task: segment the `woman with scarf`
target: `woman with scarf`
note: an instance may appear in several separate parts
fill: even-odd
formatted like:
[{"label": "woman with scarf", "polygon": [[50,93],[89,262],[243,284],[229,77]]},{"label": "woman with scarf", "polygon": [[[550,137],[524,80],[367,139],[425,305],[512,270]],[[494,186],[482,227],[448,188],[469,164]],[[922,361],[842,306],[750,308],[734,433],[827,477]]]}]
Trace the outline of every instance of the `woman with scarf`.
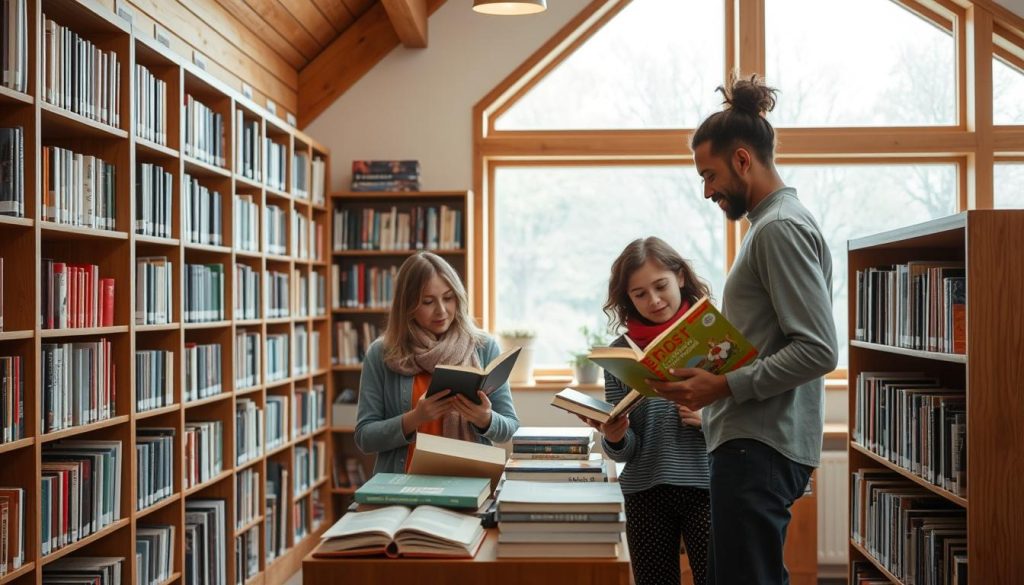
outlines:
[{"label": "woman with scarf", "polygon": [[[706,583],[706,568],[710,522],[709,474],[705,440],[700,429],[700,414],[661,398],[647,398],[628,415],[602,424],[587,419],[583,421],[603,433],[603,448],[608,457],[625,465],[619,480],[625,498],[626,530],[635,584],[680,583],[680,538],[685,545],[695,585]],[[651,237],[632,241],[612,264],[605,310],[612,330],[625,327],[627,336],[640,348],[644,348],[701,297],[709,294],[709,287],[698,279],[690,264],[660,238]],[[605,372],[605,400],[615,405],[630,392],[623,382]],[[611,345],[626,347],[625,336],[620,336]]]},{"label": "woman with scarf", "polygon": [[488,394],[479,391],[480,405],[447,391],[425,397],[435,365],[479,365],[488,363],[500,353],[497,342],[476,327],[468,313],[468,301],[465,289],[454,269],[442,258],[430,252],[420,252],[407,259],[400,268],[395,283],[395,292],[384,336],[371,344],[364,360],[361,374],[355,442],[363,453],[377,453],[374,472],[404,473],[408,470],[418,432],[487,444],[507,442],[519,426],[508,383]]}]

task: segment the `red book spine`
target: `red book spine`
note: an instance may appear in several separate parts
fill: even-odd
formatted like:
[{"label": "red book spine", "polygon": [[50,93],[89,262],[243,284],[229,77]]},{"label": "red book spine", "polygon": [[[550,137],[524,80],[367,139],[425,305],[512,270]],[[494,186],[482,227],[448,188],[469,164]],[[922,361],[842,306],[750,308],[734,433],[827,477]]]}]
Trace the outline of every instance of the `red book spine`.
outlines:
[{"label": "red book spine", "polygon": [[100,327],[106,327],[113,326],[114,322],[114,297],[115,279],[111,278],[101,278],[102,301],[101,318]]}]

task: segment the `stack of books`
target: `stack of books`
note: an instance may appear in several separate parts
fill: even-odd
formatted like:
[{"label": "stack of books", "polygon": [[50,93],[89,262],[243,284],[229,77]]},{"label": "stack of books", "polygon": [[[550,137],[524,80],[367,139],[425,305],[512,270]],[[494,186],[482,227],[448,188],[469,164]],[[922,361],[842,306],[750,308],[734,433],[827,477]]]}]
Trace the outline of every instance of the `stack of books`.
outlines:
[{"label": "stack of books", "polygon": [[613,482],[572,483],[566,482],[542,482],[505,480],[497,499],[499,537],[497,556],[501,558],[516,557],[592,557],[596,558],[617,557],[625,524],[624,499],[618,484]]},{"label": "stack of books", "polygon": [[594,442],[592,429],[588,427],[520,427],[513,436],[513,452],[505,467],[505,479],[512,480],[558,482],[607,482],[609,477],[607,463],[599,453],[591,453]]},{"label": "stack of books", "polygon": [[352,169],[353,176],[352,183],[352,191],[376,191],[387,192],[420,191],[420,163],[416,160],[353,160]]},{"label": "stack of books", "polygon": [[594,446],[594,438],[593,429],[586,427],[520,427],[513,436],[511,460],[589,460]]}]

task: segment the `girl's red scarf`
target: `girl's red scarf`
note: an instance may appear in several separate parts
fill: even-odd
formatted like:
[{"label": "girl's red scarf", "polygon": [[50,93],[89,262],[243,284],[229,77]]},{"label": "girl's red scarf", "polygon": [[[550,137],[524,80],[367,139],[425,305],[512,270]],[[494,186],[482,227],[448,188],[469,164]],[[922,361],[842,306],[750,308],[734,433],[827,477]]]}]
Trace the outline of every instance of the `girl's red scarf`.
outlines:
[{"label": "girl's red scarf", "polygon": [[642,349],[646,348],[647,345],[672,324],[690,308],[690,303],[684,300],[676,314],[664,322],[659,324],[647,324],[642,322],[638,319],[632,320],[628,318],[626,324],[628,337]]}]

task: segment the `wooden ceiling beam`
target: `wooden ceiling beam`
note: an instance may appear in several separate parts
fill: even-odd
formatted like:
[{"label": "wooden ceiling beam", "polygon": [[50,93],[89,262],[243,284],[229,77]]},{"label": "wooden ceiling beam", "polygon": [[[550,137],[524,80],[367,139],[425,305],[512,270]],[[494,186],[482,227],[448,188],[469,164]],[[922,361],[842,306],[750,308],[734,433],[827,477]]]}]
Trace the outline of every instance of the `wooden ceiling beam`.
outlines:
[{"label": "wooden ceiling beam", "polygon": [[[305,127],[386,56],[392,50],[399,45],[399,37],[382,4],[378,2],[372,6],[322,52],[299,72],[299,95],[298,120],[300,128]],[[445,0],[426,0],[428,15],[444,4]]]},{"label": "wooden ceiling beam", "polygon": [[427,11],[426,0],[380,0],[402,44],[407,48],[427,48]]}]

